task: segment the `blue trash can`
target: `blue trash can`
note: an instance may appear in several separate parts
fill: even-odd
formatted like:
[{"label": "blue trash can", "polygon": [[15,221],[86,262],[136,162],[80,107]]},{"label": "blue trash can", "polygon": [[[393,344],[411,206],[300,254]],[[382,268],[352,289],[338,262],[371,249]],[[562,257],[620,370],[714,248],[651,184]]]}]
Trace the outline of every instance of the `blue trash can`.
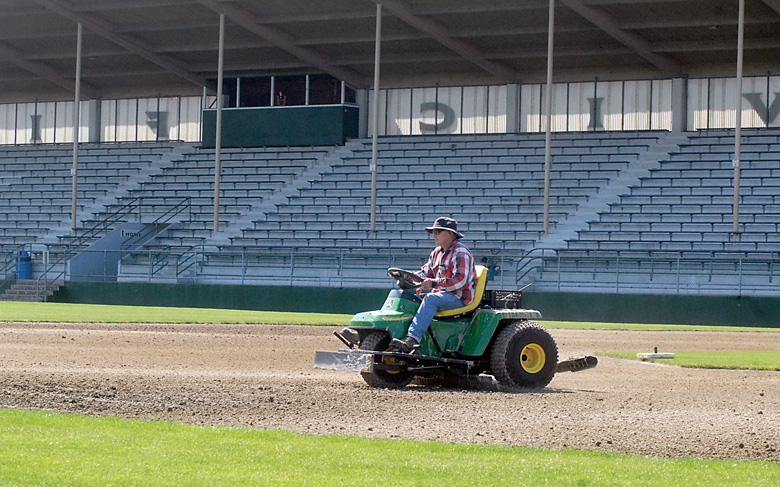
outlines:
[{"label": "blue trash can", "polygon": [[17,261],[17,267],[16,280],[28,280],[32,279],[32,275],[31,268],[32,270],[31,258],[30,254],[26,251],[22,250],[19,254]]}]

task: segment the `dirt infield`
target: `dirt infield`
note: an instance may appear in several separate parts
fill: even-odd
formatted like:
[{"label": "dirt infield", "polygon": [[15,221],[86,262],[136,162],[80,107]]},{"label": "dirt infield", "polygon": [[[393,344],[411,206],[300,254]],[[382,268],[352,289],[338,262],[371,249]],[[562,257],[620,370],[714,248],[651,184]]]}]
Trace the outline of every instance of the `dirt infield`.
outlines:
[{"label": "dirt infield", "polygon": [[[780,460],[780,373],[770,372],[687,369],[600,357],[600,365],[591,371],[558,374],[545,391],[512,393],[446,389],[414,385],[399,391],[368,388],[357,373],[316,370],[312,366],[315,350],[336,350],[340,345],[328,327],[241,325],[0,324],[0,407],[41,408],[103,416],[172,420],[186,423],[276,429],[307,433],[540,447],[556,449],[575,448],[633,453],[667,457],[699,457]],[[550,330],[557,340],[561,358],[608,351],[695,350],[780,350],[780,334]]]}]

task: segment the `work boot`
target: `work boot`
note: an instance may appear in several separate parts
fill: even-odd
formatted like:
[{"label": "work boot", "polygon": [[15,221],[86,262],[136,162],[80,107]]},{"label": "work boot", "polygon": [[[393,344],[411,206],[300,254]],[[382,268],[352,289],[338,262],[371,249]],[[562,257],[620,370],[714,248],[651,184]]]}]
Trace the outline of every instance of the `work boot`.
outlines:
[{"label": "work boot", "polygon": [[394,348],[404,353],[414,353],[419,346],[419,342],[414,338],[410,336],[406,336],[403,340],[395,339],[392,340],[390,345]]}]

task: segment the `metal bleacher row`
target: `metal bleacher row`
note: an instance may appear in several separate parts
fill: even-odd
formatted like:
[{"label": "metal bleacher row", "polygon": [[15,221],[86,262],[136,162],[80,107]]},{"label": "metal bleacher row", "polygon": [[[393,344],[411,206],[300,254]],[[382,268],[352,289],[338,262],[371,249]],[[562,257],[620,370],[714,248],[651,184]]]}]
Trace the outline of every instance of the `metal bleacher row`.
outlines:
[{"label": "metal bleacher row", "polygon": [[568,246],[569,250],[695,251],[704,252],[780,252],[780,237],[778,226],[780,217],[780,135],[753,131],[747,135],[741,145],[740,210],[740,233],[733,236],[733,220],[734,138],[724,134],[699,134],[692,136],[656,168],[651,168],[636,186],[632,186],[595,221],[590,222]]},{"label": "metal bleacher row", "polygon": [[[72,147],[60,146],[19,146],[0,148],[0,226],[0,248],[6,250],[41,241],[55,241],[57,235],[69,233],[72,199],[72,184],[71,171],[73,163]],[[113,200],[114,196],[127,190],[128,186],[145,172],[154,170],[152,166],[172,150],[173,144],[125,144],[114,146],[85,144],[80,150],[77,193],[77,212],[86,215],[98,210]]]},{"label": "metal bleacher row", "polygon": [[[455,215],[468,231],[470,245],[476,250],[520,251],[532,248],[543,232],[544,140],[533,136],[484,136],[425,138],[414,140],[403,138],[384,140],[379,148],[377,194],[376,233],[370,230],[370,143],[362,142],[351,148],[351,152],[318,178],[243,231],[241,237],[232,239],[232,244],[239,246],[266,246],[270,243],[287,248],[335,248],[347,252],[421,250],[430,247],[421,229],[442,214]],[[638,134],[631,137],[557,137],[553,152],[557,162],[552,172],[551,207],[551,224],[564,220],[632,162],[660,136],[655,134]]]},{"label": "metal bleacher row", "polygon": [[[542,134],[513,134],[389,137],[379,139],[376,228],[370,229],[371,145],[367,140],[349,141],[346,146],[224,149],[221,155],[220,232],[213,233],[214,151],[179,143],[86,145],[80,149],[79,198],[80,225],[87,229],[132,200],[141,201],[138,219],[148,220],[186,199],[187,209],[168,230],[122,260],[120,280],[153,279],[164,281],[229,282],[344,283],[343,255],[354,260],[361,269],[375,265],[372,276],[382,277],[383,255],[408,256],[416,263],[428,253],[431,243],[422,229],[440,215],[453,215],[460,221],[474,254],[520,261],[538,248],[547,252],[535,270],[518,277],[543,283],[565,274],[596,273],[592,259],[613,255],[653,258],[657,254],[711,256],[721,253],[748,257],[779,252],[780,192],[780,130],[742,131],[741,232],[732,235],[733,131],[689,133],[679,138],[664,132],[601,132],[553,134],[549,237],[543,235],[544,138]],[[68,242],[72,152],[66,145],[0,148],[2,193],[0,197],[0,244],[7,254],[24,245],[45,245],[48,250]],[[289,266],[306,261],[313,263],[317,256],[339,256],[338,280],[328,276],[333,259],[296,279]],[[549,269],[555,259],[557,276]]]}]

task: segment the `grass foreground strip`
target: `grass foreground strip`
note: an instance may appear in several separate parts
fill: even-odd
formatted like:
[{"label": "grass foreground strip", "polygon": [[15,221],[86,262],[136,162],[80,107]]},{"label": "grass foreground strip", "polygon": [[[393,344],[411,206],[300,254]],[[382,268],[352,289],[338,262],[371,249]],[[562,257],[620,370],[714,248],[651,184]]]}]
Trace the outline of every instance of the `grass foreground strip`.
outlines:
[{"label": "grass foreground strip", "polygon": [[698,459],[670,459],[576,450],[556,451],[501,446],[471,445],[333,436],[312,436],[285,432],[185,425],[164,421],[148,421],[99,418],[50,412],[0,409],[0,485],[29,486],[52,485],[107,486],[306,485],[472,485],[488,486],[523,485],[553,486],[618,486],[631,485],[654,486],[751,486],[780,484],[780,464],[774,462]]},{"label": "grass foreground strip", "polygon": [[[744,370],[757,370],[780,371],[780,350],[769,350],[765,351],[674,351],[675,359],[651,359],[647,362],[658,363],[693,368],[727,369]],[[600,353],[596,355],[619,358],[637,360],[637,352],[608,352]]]},{"label": "grass foreground strip", "polygon": [[8,322],[62,322],[85,323],[167,323],[270,324],[339,325],[344,326],[349,323],[352,315],[280,312],[227,309],[134,306],[55,303],[0,302],[0,320]]}]

